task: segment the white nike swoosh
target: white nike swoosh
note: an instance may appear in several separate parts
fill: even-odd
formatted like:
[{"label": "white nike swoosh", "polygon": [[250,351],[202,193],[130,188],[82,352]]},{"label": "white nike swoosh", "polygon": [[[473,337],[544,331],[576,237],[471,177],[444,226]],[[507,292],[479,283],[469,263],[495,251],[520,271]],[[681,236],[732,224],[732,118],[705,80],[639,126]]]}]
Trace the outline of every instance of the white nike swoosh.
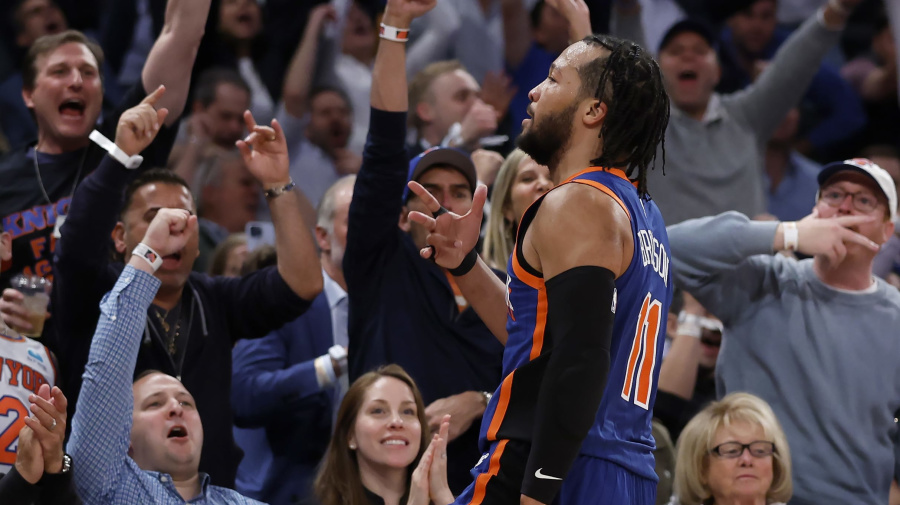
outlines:
[{"label": "white nike swoosh", "polygon": [[560,478],[547,475],[543,474],[542,471],[543,468],[539,468],[535,473],[535,477],[539,479],[550,480],[556,480],[561,481],[562,479]]}]

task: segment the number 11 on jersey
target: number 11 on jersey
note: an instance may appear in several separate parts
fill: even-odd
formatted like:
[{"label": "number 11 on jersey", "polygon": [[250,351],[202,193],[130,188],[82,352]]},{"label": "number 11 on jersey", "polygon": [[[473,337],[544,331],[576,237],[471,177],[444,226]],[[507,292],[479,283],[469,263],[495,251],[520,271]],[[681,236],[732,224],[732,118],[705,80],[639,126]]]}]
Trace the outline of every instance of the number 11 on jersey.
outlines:
[{"label": "number 11 on jersey", "polygon": [[620,396],[626,401],[631,401],[634,389],[633,402],[648,411],[654,376],[653,375],[657,360],[657,341],[662,319],[662,303],[658,300],[653,300],[649,291],[642,304],[626,371],[624,385]]}]

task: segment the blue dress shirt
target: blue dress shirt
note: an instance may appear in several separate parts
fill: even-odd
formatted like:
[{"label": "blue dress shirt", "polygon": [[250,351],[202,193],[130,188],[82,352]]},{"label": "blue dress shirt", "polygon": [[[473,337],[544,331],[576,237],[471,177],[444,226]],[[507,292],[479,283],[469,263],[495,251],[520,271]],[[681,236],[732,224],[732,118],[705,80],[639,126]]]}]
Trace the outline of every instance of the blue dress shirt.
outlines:
[{"label": "blue dress shirt", "polygon": [[230,505],[261,503],[242,496],[235,491],[210,485],[208,474],[200,474],[201,494],[187,502],[177,492],[170,475],[142,470],[128,455],[132,425],[133,398],[132,379],[148,310],[161,282],[148,273],[126,266],[112,291],[105,295],[100,305],[101,313],[93,339],[75,414],[72,420],[73,427],[67,451],[77,463],[73,466],[76,489],[85,502],[90,504],[141,505],[149,504],[170,505],[190,503],[199,505],[214,504]]}]

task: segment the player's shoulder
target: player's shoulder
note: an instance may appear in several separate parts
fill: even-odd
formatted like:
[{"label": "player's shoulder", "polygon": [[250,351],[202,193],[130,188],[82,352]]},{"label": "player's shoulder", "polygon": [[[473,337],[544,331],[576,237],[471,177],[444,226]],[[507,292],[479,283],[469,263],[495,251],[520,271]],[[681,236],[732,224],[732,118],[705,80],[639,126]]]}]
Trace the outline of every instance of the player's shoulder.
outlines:
[{"label": "player's shoulder", "polygon": [[601,190],[591,185],[576,183],[568,183],[555,188],[546,195],[535,217],[535,224],[542,222],[551,222],[554,227],[568,225],[574,223],[587,227],[591,227],[591,223],[605,224],[612,223],[627,225],[630,218],[627,208],[620,197],[610,189]]}]

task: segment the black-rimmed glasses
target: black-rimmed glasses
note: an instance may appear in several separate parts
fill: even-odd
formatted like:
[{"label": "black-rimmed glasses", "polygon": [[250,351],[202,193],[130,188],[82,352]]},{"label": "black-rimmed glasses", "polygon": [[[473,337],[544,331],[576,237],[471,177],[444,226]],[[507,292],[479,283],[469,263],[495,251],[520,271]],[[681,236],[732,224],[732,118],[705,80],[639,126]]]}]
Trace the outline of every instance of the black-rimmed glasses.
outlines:
[{"label": "black-rimmed glasses", "polygon": [[726,442],[710,449],[710,453],[726,459],[732,459],[740,457],[743,453],[745,449],[749,450],[752,457],[760,458],[772,455],[776,451],[774,443],[767,441],[754,441],[748,444],[742,444],[738,442]]}]

